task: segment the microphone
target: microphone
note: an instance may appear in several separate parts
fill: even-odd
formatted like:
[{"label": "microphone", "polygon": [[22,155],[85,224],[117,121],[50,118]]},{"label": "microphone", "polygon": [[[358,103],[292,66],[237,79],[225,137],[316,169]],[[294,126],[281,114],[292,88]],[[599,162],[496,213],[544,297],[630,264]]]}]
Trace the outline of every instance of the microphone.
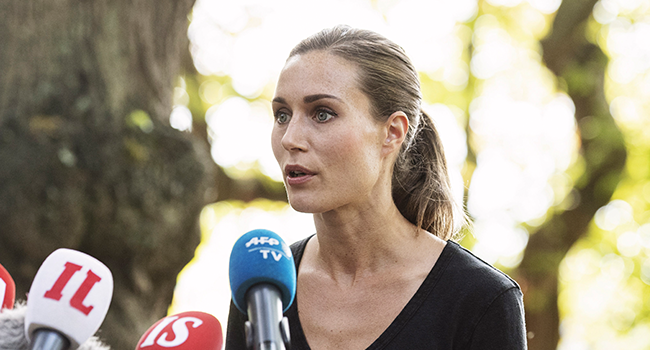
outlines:
[{"label": "microphone", "polygon": [[207,313],[195,311],[189,311],[166,317],[158,321],[147,330],[140,339],[135,350],[163,350],[167,349],[190,350],[221,350],[223,343],[223,338],[221,325],[215,317]]},{"label": "microphone", "polygon": [[[29,343],[26,337],[25,330],[25,316],[27,309],[26,304],[21,301],[17,301],[13,309],[6,309],[0,312],[0,349],[5,350],[25,350],[29,349]],[[93,336],[78,348],[78,350],[110,350],[109,346],[102,343],[97,337]]]},{"label": "microphone", "polygon": [[282,314],[287,310],[294,300],[296,289],[296,271],[292,254],[290,248],[277,233],[266,230],[259,229],[248,232],[238,239],[234,246],[230,257],[229,274],[233,302],[242,313],[247,314],[249,319],[245,326],[247,348],[257,350],[281,350],[290,348],[290,338],[288,320]]},{"label": "microphone", "polygon": [[0,313],[4,309],[12,309],[14,305],[15,297],[15,284],[12,278],[5,268],[0,264]]},{"label": "microphone", "polygon": [[37,272],[30,289],[27,301],[27,311],[25,317],[25,334],[30,343],[30,350],[59,350],[76,349],[96,332],[106,316],[111,301],[113,290],[113,279],[110,270],[98,260],[84,253],[69,249],[62,248],[55,251],[47,257]]}]

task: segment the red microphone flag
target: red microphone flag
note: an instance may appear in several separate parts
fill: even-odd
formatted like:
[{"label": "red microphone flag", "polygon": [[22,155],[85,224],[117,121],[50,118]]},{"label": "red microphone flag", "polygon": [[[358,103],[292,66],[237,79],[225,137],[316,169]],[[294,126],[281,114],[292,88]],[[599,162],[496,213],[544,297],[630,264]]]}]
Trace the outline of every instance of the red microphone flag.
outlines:
[{"label": "red microphone flag", "polygon": [[207,350],[221,350],[223,343],[222,329],[218,320],[213,316],[203,312],[193,311],[189,311],[166,317],[160,320],[150,327],[141,338],[137,345],[136,350],[167,350],[171,349],[182,350],[194,350],[198,349]]},{"label": "red microphone flag", "polygon": [[12,278],[5,268],[0,264],[0,309],[6,308],[7,309],[12,309],[14,305],[15,297],[15,284]]}]

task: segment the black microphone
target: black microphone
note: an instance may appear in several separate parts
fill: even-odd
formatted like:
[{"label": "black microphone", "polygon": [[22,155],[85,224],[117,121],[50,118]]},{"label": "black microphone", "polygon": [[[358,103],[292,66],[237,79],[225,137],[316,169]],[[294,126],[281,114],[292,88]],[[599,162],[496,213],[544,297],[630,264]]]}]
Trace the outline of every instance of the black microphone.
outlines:
[{"label": "black microphone", "polygon": [[246,341],[249,349],[260,350],[279,350],[290,349],[290,337],[288,319],[282,315],[292,303],[295,296],[296,286],[296,271],[292,254],[288,245],[276,233],[266,230],[253,230],[240,237],[234,246],[230,258],[229,273],[233,302],[242,313],[247,314],[249,319],[246,323]]}]

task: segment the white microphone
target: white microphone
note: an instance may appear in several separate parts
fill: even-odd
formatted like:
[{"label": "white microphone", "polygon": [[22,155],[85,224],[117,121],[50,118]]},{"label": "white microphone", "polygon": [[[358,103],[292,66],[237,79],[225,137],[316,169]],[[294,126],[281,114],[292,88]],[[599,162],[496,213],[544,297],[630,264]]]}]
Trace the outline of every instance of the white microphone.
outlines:
[{"label": "white microphone", "polygon": [[86,254],[74,250],[61,248],[49,255],[38,270],[30,289],[27,302],[27,311],[25,319],[25,333],[30,342],[30,350],[75,350],[97,331],[105,318],[112,298],[113,288],[113,279],[110,270],[98,260]]}]

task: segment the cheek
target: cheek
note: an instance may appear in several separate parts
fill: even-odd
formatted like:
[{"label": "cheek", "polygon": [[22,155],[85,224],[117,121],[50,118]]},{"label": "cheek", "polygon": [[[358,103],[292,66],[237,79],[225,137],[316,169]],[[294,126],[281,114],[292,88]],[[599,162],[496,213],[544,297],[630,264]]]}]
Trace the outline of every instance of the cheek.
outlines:
[{"label": "cheek", "polygon": [[337,133],[335,136],[326,138],[321,142],[321,147],[333,164],[345,166],[350,159],[355,157],[360,147],[362,147],[359,141],[360,137],[352,133],[347,132],[345,133]]},{"label": "cheek", "polygon": [[281,143],[282,137],[282,133],[275,127],[274,126],[271,136],[271,144],[273,153],[277,161],[279,162],[280,160],[281,154],[282,156],[283,147]]},{"label": "cheek", "polygon": [[357,177],[373,177],[377,169],[380,162],[379,156],[376,151],[376,145],[370,139],[369,135],[365,135],[358,133],[349,133],[339,138],[332,143],[329,154],[331,155],[332,163],[345,170],[347,174]]}]

